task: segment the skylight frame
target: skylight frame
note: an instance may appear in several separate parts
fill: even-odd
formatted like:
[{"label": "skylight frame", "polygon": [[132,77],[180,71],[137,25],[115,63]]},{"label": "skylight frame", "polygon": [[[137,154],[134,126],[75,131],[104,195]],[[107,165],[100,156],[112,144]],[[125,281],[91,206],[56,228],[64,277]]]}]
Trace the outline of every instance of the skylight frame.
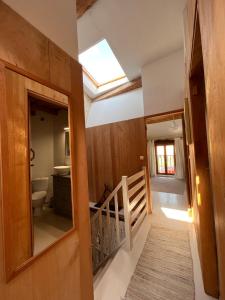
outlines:
[{"label": "skylight frame", "polygon": [[[110,84],[127,78],[127,77],[123,69],[114,53],[109,44],[107,40],[105,39],[104,39],[100,41],[93,46],[86,50],[79,55],[81,55],[87,51],[88,51],[93,48],[100,44],[100,43],[105,41],[110,50],[110,56],[111,54],[113,55],[112,58],[116,61],[118,65],[121,69],[124,74],[124,75],[117,77],[102,83],[99,83],[89,71],[82,65],[83,72],[94,85],[97,88],[99,88]],[[81,61],[80,63],[82,64]]]}]

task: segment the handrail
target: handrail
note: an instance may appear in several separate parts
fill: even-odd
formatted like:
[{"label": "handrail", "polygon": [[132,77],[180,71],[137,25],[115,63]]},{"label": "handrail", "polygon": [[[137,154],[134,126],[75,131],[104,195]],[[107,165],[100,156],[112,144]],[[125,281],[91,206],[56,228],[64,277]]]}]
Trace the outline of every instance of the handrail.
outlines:
[{"label": "handrail", "polygon": [[[92,241],[92,251],[93,261],[94,273],[110,258],[121,245],[125,239],[124,225],[124,221],[120,221],[119,205],[118,203],[119,199],[118,194],[122,186],[122,182],[120,182],[113,191],[108,197],[95,214],[91,217]],[[115,205],[113,210],[109,207],[112,202]],[[113,215],[114,217],[112,219],[112,212],[114,213]]]},{"label": "handrail", "polygon": [[[122,179],[93,216],[91,219],[92,241],[92,249],[94,273],[110,258],[126,239],[128,249],[131,250],[133,245],[133,238],[135,234],[147,213],[148,198],[147,191],[147,179],[146,166],[142,170],[129,177],[122,175]],[[121,214],[119,211],[119,201],[122,195],[123,201],[123,211],[124,217],[121,221]],[[112,209],[111,203],[114,205]],[[119,194],[121,189],[122,193]]]},{"label": "handrail", "polygon": [[133,238],[135,233],[144,219],[147,213],[148,200],[147,187],[147,176],[146,167],[142,167],[144,169],[129,177],[125,176],[122,177],[123,199],[124,206],[125,228],[127,244],[127,249],[131,250],[133,246]]}]

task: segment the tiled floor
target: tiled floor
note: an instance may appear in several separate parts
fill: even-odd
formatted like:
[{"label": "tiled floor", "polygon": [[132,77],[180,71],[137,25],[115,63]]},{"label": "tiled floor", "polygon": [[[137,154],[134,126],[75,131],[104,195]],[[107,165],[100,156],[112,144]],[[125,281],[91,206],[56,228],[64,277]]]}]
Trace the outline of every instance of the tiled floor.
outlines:
[{"label": "tiled floor", "polygon": [[70,229],[72,228],[72,220],[63,217],[55,214],[52,210],[46,209],[40,217],[34,217],[34,255],[38,254],[40,252],[46,248],[62,236]]},{"label": "tiled floor", "polygon": [[126,251],[126,247],[124,246],[119,250],[115,256],[100,273],[96,276],[94,285],[95,291],[95,300],[118,300],[123,299],[128,285],[144,246],[144,244],[152,222],[173,228],[180,229],[189,227],[190,231],[190,240],[194,266],[194,275],[196,300],[208,300],[213,299],[205,294],[203,288],[202,278],[194,231],[193,226],[190,222],[187,212],[187,203],[184,196],[176,194],[154,192],[152,193],[153,199],[153,214],[145,219],[136,235],[133,248],[131,252]]},{"label": "tiled floor", "polygon": [[183,195],[185,190],[185,180],[179,179],[173,176],[153,176],[155,177],[151,177],[151,190],[154,191],[168,193],[178,194]]}]

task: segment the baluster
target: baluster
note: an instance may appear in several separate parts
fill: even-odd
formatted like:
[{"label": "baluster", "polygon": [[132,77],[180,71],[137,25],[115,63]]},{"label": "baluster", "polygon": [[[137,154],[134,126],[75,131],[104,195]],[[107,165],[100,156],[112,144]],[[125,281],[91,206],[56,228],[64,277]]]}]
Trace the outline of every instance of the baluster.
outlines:
[{"label": "baluster", "polygon": [[108,250],[108,254],[110,254],[111,249],[110,244],[111,246],[111,239],[110,224],[110,212],[109,201],[106,206],[107,214],[106,218],[107,220],[107,235],[106,239],[107,237]]},{"label": "baluster", "polygon": [[102,218],[102,209],[100,209],[99,212],[99,227],[100,243],[100,253],[101,261],[104,257],[104,244],[103,233]]},{"label": "baluster", "polygon": [[115,215],[116,223],[115,221],[116,228],[117,244],[118,247],[120,244],[120,231],[119,216],[118,201],[118,194],[116,193],[114,197],[115,211]]},{"label": "baluster", "polygon": [[123,176],[122,179],[123,197],[124,213],[125,223],[126,241],[127,245],[127,249],[130,250],[132,249],[132,240],[131,229],[130,212],[130,203],[128,193],[128,189],[127,176]]}]

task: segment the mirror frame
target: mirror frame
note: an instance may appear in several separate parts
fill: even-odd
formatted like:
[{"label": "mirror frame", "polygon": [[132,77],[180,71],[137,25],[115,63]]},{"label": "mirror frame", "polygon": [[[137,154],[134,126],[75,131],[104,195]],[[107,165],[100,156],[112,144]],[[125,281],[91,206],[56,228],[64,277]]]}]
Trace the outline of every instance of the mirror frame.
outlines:
[{"label": "mirror frame", "polygon": [[[77,218],[76,219],[78,209],[75,191],[75,155],[74,157],[75,149],[75,141],[71,138],[69,138],[71,166],[70,172],[71,176],[71,191],[72,213],[72,221],[73,225],[72,228],[51,244],[39,253],[35,255],[32,254],[30,258],[17,265],[15,262],[12,251],[15,242],[13,238],[9,239],[8,237],[9,233],[7,226],[13,226],[13,222],[9,219],[11,206],[7,204],[7,199],[9,196],[7,193],[7,189],[2,191],[3,221],[4,222],[3,227],[4,255],[5,271],[5,276],[6,282],[8,282],[32,264],[44,254],[50,250],[73,233],[78,229]],[[30,181],[30,159],[29,120],[29,96],[32,96],[43,101],[56,104],[60,106],[68,108],[68,122],[70,129],[70,136],[73,136],[74,129],[73,128],[73,118],[70,106],[71,99],[69,95],[64,94],[58,91],[31,79],[9,69],[5,69],[5,102],[7,101],[6,96],[9,89],[14,89],[14,83],[19,88],[19,92],[21,92],[21,97],[25,95],[23,104],[26,108],[26,128],[21,128],[24,130],[26,137],[26,166],[29,179]],[[30,211],[30,215],[25,217],[29,218],[30,226],[32,223],[32,207],[30,199],[31,195],[31,186],[29,182],[29,185],[28,191],[26,191],[26,199],[27,207]],[[8,85],[7,79],[7,72],[12,72],[8,74],[16,80],[11,80]],[[33,247],[33,239],[31,235],[30,237],[31,250]],[[7,123],[7,114],[3,122]],[[34,231],[31,225],[31,234]],[[17,96],[13,94],[13,98]],[[10,147],[8,143],[7,146]]]}]

